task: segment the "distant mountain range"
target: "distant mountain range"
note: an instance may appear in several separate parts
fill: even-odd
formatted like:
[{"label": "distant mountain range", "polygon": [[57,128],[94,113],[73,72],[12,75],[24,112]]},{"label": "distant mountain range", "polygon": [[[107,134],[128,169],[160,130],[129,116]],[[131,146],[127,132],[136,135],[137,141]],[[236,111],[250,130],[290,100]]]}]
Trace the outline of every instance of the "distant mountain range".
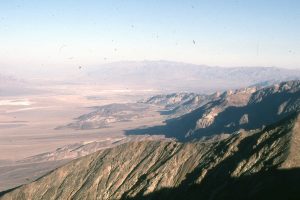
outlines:
[{"label": "distant mountain range", "polygon": [[157,89],[161,91],[181,91],[204,92],[209,92],[221,90],[235,89],[252,85],[258,84],[258,85],[285,81],[290,80],[300,79],[300,70],[293,69],[287,69],[272,67],[237,67],[231,68],[217,67],[213,67],[183,63],[164,61],[151,61],[131,62],[119,62],[101,65],[96,67],[90,67],[82,68],[82,72],[88,76],[87,80],[104,85],[116,85],[126,87],[144,87]]},{"label": "distant mountain range", "polygon": [[[18,75],[28,82],[34,80],[33,85],[55,85],[68,84],[72,85],[81,84],[89,84],[101,86],[106,89],[115,88],[127,90],[148,89],[161,93],[182,92],[209,93],[217,91],[224,91],[230,89],[235,89],[252,86],[266,86],[285,81],[300,79],[300,69],[288,69],[273,67],[215,67],[167,61],[124,61],[92,66],[84,66],[64,67],[46,70],[42,72],[36,72],[37,74],[30,76],[30,73],[23,73],[19,72],[12,75]],[[4,85],[18,85],[18,87],[14,86],[16,93],[20,90],[24,89],[24,80],[22,85],[20,79],[10,76],[0,74],[0,82],[2,94],[13,92],[9,89],[5,89]]]}]

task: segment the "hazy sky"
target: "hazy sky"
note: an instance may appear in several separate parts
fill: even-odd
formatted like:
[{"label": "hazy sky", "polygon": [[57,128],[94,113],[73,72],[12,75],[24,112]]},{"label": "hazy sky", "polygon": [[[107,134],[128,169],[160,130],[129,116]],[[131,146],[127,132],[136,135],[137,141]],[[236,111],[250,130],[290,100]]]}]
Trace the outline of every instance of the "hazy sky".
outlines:
[{"label": "hazy sky", "polygon": [[190,1],[182,0],[138,0],[134,1],[126,0],[108,0],[104,1],[96,0],[50,0],[46,1],[36,0],[24,0],[20,1],[8,0],[0,0],[0,68],[4,69],[16,67],[23,68],[37,68],[77,66],[81,65],[86,66],[124,60],[169,60],[200,64],[226,66],[273,66],[295,68],[300,68],[300,1],[278,0],[243,0],[239,1],[221,0],[216,1],[210,0],[203,1],[199,0]]}]

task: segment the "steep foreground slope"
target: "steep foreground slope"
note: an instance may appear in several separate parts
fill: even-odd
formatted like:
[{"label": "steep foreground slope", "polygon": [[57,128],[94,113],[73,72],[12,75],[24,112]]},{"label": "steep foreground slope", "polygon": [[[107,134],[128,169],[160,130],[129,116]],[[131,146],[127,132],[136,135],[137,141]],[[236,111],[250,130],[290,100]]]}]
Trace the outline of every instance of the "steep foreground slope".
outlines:
[{"label": "steep foreground slope", "polygon": [[299,126],[300,121],[295,114],[277,123],[260,130],[245,132],[234,134],[226,139],[215,142],[204,141],[197,141],[189,143],[180,143],[169,141],[149,141],[128,143],[111,149],[103,150],[71,162],[34,182],[16,189],[3,195],[1,200],[14,199],[156,199],[265,199],[300,199],[300,172],[295,168],[300,167],[299,149],[299,141],[300,137]]}]

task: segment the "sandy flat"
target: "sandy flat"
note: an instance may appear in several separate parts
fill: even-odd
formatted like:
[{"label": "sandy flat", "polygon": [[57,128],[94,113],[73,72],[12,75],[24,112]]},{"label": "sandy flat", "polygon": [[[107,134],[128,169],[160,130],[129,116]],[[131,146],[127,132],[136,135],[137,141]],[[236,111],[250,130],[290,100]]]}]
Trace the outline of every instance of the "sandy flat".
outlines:
[{"label": "sandy flat", "polygon": [[48,152],[53,152],[62,147],[80,142],[87,144],[94,141],[112,140],[110,141],[120,140],[127,136],[124,135],[124,130],[136,128],[147,125],[154,125],[161,124],[164,119],[155,109],[150,111],[150,116],[132,121],[115,123],[106,128],[90,130],[58,129],[54,129],[58,127],[66,125],[74,121],[75,118],[93,111],[95,106],[99,106],[114,103],[124,103],[135,102],[140,99],[151,95],[152,90],[143,90],[137,91],[112,88],[114,89],[101,88],[90,86],[52,86],[46,89],[50,92],[26,96],[4,96],[0,97],[0,191],[12,188],[21,184],[27,183],[43,175],[53,169],[69,161],[69,159],[50,162],[32,163],[21,164],[16,162],[25,158]]},{"label": "sandy flat", "polygon": [[124,137],[124,129],[130,129],[145,125],[158,124],[162,122],[162,117],[153,110],[154,116],[147,118],[139,119],[132,122],[127,122],[117,123],[110,127],[102,129],[90,130],[75,130],[71,129],[55,130],[56,127],[68,124],[73,121],[76,117],[93,111],[93,106],[98,106],[113,103],[122,103],[133,102],[145,96],[149,96],[148,91],[138,91],[114,89],[111,90],[88,86],[59,86],[46,89],[52,92],[44,93],[40,95],[3,97],[0,98],[0,126],[0,160],[18,160],[30,156],[54,150],[62,146],[78,142],[90,141],[102,139],[108,137]]}]

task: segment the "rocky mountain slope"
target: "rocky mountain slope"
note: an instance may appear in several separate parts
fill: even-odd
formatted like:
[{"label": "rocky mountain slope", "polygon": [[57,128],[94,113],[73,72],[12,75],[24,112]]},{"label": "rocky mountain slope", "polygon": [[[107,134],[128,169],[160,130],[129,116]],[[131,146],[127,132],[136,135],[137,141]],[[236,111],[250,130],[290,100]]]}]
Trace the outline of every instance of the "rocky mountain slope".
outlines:
[{"label": "rocky mountain slope", "polygon": [[260,89],[253,87],[231,91],[224,92],[223,94],[210,97],[211,101],[206,101],[197,108],[185,115],[172,119],[166,121],[166,125],[134,130],[128,130],[126,134],[164,134],[168,137],[174,137],[180,140],[188,140],[226,133],[230,134],[243,129],[248,130],[260,128],[273,123],[296,111],[300,111],[300,81],[291,81],[273,85],[272,86]]},{"label": "rocky mountain slope", "polygon": [[300,135],[299,126],[300,121],[295,113],[281,121],[262,129],[234,134],[225,139],[218,141],[197,141],[189,143],[180,143],[169,141],[150,141],[127,143],[111,149],[103,150],[71,162],[30,184],[22,186],[1,196],[1,200],[21,199],[130,199],[250,199],[300,199],[300,194],[299,190],[300,172],[295,168],[300,167],[299,146]]},{"label": "rocky mountain slope", "polygon": [[1,162],[0,171],[0,192],[25,184],[27,184],[48,173],[59,167],[64,165],[72,160],[95,152],[101,150],[114,147],[122,144],[135,141],[158,140],[166,140],[162,137],[158,136],[152,136],[140,135],[142,136],[118,137],[114,137],[108,138],[101,140],[97,140],[84,142],[80,142],[68,145],[66,145],[56,149],[56,150],[32,156],[13,162]]},{"label": "rocky mountain slope", "polygon": [[[153,104],[163,106],[167,109],[172,109],[182,104],[191,100],[196,97],[200,97],[200,95],[193,93],[173,93],[171,94],[166,94],[156,95],[143,100],[139,101],[140,103],[149,104]],[[203,96],[205,96],[204,94]]]},{"label": "rocky mountain slope", "polygon": [[169,119],[170,118],[178,117],[188,113],[204,105],[210,101],[217,99],[220,95],[221,94],[217,92],[215,93],[210,95],[191,93],[175,93],[163,95],[156,95],[144,100],[140,101],[140,103],[156,105],[162,106],[165,108],[159,112],[163,115],[167,115]]},{"label": "rocky mountain slope", "polygon": [[[182,140],[190,139],[224,133],[231,133],[240,129],[248,129],[259,128],[264,125],[270,124],[294,111],[298,111],[300,107],[299,93],[300,81],[290,81],[281,83],[274,84],[268,87],[260,86],[256,86],[248,87],[236,90],[229,90],[223,93],[217,92],[210,94],[182,93],[177,93],[156,95],[146,99],[141,100],[135,103],[117,104],[111,104],[98,107],[94,107],[95,111],[78,117],[72,123],[58,127],[57,129],[65,128],[82,129],[82,130],[103,128],[111,126],[115,123],[120,122],[133,121],[137,119],[158,115],[160,114],[162,118],[166,119],[166,126],[148,128],[140,130],[128,130],[126,134],[162,134]],[[264,112],[256,117],[258,109]],[[268,116],[275,116],[275,118],[268,119]]]},{"label": "rocky mountain slope", "polygon": [[58,148],[54,151],[44,153],[25,158],[16,162],[20,164],[37,163],[52,161],[67,160],[73,159],[85,156],[100,150],[120,145],[125,143],[149,140],[166,140],[166,139],[160,136],[153,136],[139,135],[141,136],[136,136],[108,138],[102,140],[98,140],[85,142],[80,142],[68,145]]},{"label": "rocky mountain slope", "polygon": [[93,107],[94,111],[91,112],[78,117],[79,118],[74,119],[74,122],[55,128],[58,129],[68,128],[85,130],[90,129],[98,129],[107,127],[111,126],[115,123],[121,122],[132,121],[149,116],[153,116],[154,112],[158,115],[160,114],[166,116],[166,118],[173,118],[187,113],[199,107],[214,98],[215,95],[203,95],[192,93],[174,93],[172,94],[162,95],[158,95],[145,99],[139,101],[135,103],[118,103],[105,105],[97,107]]}]

